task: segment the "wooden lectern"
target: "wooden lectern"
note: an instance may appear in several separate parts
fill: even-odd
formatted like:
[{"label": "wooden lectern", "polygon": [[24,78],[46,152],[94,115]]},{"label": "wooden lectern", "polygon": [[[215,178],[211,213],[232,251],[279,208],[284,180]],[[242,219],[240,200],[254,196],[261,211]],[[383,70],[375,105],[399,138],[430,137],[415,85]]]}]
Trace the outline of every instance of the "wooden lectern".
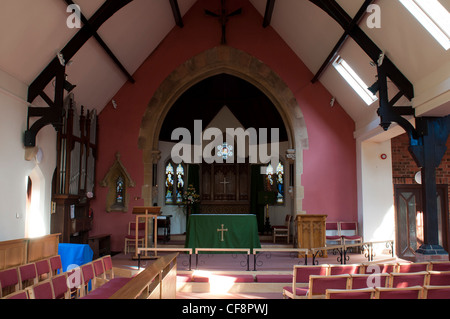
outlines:
[{"label": "wooden lectern", "polygon": [[[152,206],[148,207],[141,206],[143,207],[134,207],[132,213],[136,215],[136,229],[138,229],[139,221],[142,218],[144,218],[145,226],[145,233],[144,248],[148,248],[148,219],[151,218],[153,219],[154,231],[153,239],[154,241],[154,248],[158,247],[157,246],[157,218],[161,213],[161,207]],[[132,259],[138,259],[138,231],[136,231],[135,250],[135,255]],[[141,258],[149,258],[145,250],[145,256],[141,256]],[[154,257],[158,256],[156,250],[154,256]]]},{"label": "wooden lectern", "polygon": [[[297,231],[297,237],[298,247],[307,249],[325,247],[326,245],[326,221],[327,215],[296,215]],[[324,257],[326,257],[326,251],[324,251]]]}]

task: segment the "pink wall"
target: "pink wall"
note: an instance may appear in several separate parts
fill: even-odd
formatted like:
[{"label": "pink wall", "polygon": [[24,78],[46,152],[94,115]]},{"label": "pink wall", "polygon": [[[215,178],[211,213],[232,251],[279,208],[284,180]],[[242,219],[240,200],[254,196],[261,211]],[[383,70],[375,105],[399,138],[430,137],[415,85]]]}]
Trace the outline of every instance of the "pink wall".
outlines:
[{"label": "pink wall", "polygon": [[[320,83],[311,84],[312,74],[295,54],[271,27],[263,29],[261,16],[248,1],[233,0],[226,3],[229,9],[243,7],[243,15],[231,18],[227,28],[228,45],[251,54],[273,69],[288,85],[296,97],[306,120],[309,140],[309,150],[304,152],[304,173],[302,177],[302,183],[305,188],[305,197],[302,208],[309,214],[328,214],[330,220],[357,220],[356,177],[356,146],[353,137],[354,123],[338,104],[331,109],[329,105],[331,96]],[[133,76],[136,80],[135,84],[125,84],[114,97],[119,106],[116,110],[109,103],[99,115],[99,143],[97,173],[97,183],[102,179],[115,160],[115,152],[120,151],[122,162],[137,186],[130,190],[130,207],[143,205],[143,200],[134,200],[134,196],[140,196],[143,182],[143,168],[142,151],[138,149],[137,144],[141,121],[148,103],[163,80],[180,65],[192,57],[220,44],[221,31],[217,20],[204,15],[203,10],[211,7],[211,1],[199,0],[183,18],[184,28],[175,27]],[[96,186],[96,198],[93,202],[94,218],[92,234],[112,233],[111,250],[118,251],[123,250],[123,237],[126,232],[126,224],[135,217],[130,213],[106,213],[105,207],[107,189]]]}]

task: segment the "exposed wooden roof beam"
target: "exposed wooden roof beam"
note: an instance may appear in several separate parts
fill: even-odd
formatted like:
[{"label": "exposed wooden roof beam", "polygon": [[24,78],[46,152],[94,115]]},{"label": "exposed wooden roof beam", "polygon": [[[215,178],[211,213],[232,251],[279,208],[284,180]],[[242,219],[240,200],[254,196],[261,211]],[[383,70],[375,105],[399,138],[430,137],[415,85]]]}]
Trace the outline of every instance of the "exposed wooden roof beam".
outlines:
[{"label": "exposed wooden roof beam", "polygon": [[178,3],[178,0],[169,0],[172,10],[177,27],[178,26],[182,28],[184,26]]},{"label": "exposed wooden roof beam", "polygon": [[269,26],[271,22],[271,20],[273,13],[275,2],[275,0],[267,0],[264,19],[263,23],[263,27],[265,28]]},{"label": "exposed wooden roof beam", "polygon": [[[98,34],[98,33],[94,31],[93,36],[100,45],[117,66],[127,78],[131,83],[135,83],[135,80],[122,64],[103,40]],[[80,17],[83,24],[89,26],[89,22],[83,14],[81,13]],[[71,0],[64,0],[68,6],[75,3]]]},{"label": "exposed wooden roof beam", "polygon": [[[100,27],[105,22],[118,11],[126,5],[130,3],[133,0],[106,0],[104,4],[100,7],[90,19],[88,24],[83,26],[67,44],[61,51],[61,53],[66,61],[69,61],[78,51],[93,35]],[[55,76],[60,65],[59,58],[55,57],[31,84],[28,90],[28,102],[32,102],[45,88]]]},{"label": "exposed wooden roof beam", "polygon": [[317,82],[322,74],[328,66],[334,59],[342,46],[348,38],[349,34],[348,30],[351,30],[354,26],[358,24],[368,7],[374,0],[366,0],[350,23],[348,27],[328,56],[327,58],[317,72],[312,80],[312,84],[313,83]]},{"label": "exposed wooden roof beam", "polygon": [[[324,10],[328,14],[346,31],[374,62],[378,61],[379,57],[382,52],[374,42],[356,25],[351,28],[352,23],[352,19],[338,3],[334,0],[309,0]],[[412,83],[407,79],[387,56],[384,59],[383,65],[385,68],[386,74],[404,95],[411,101],[414,97],[414,89]]]}]

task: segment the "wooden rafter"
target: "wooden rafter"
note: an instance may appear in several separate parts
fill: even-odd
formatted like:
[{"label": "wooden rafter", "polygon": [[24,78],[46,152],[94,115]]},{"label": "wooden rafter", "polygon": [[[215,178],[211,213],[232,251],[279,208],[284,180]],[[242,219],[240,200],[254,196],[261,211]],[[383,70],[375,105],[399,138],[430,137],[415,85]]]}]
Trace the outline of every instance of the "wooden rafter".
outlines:
[{"label": "wooden rafter", "polygon": [[184,26],[178,3],[178,0],[169,0],[172,10],[176,25],[182,28]]},{"label": "wooden rafter", "polygon": [[[60,52],[66,61],[69,61],[78,51],[93,35],[99,28],[105,22],[119,10],[132,1],[133,0],[107,0],[88,21],[88,25],[84,25]],[[55,76],[56,72],[60,64],[59,58],[55,57],[40,74],[31,84],[28,91],[28,102],[32,103],[36,97],[40,94]]]},{"label": "wooden rafter", "polygon": [[[364,51],[375,63],[379,58],[383,51],[369,38],[359,26],[355,25],[352,27],[352,19],[342,7],[334,0],[309,0],[322,9],[333,18]],[[385,66],[386,74],[402,93],[406,97],[411,101],[414,97],[414,89],[412,84],[402,73],[387,56],[386,58],[385,56],[383,64]]]},{"label": "wooden rafter", "polygon": [[[114,54],[104,41],[95,30],[92,35],[107,54],[121,71],[127,78],[131,83],[135,83],[134,79],[119,60]],[[80,17],[83,24],[84,25],[89,26],[89,22],[83,14],[81,13]],[[75,3],[71,0],[63,0],[67,5],[71,5]]]},{"label": "wooden rafter", "polygon": [[350,23],[348,27],[345,31],[324,62],[317,72],[312,80],[312,84],[313,83],[317,82],[324,71],[328,66],[335,58],[339,51],[342,46],[349,37],[349,31],[355,26],[357,26],[362,17],[366,11],[368,7],[374,0],[366,0]]},{"label": "wooden rafter", "polygon": [[270,25],[275,3],[275,0],[267,0],[267,1],[264,18],[263,25],[264,28],[268,27]]}]

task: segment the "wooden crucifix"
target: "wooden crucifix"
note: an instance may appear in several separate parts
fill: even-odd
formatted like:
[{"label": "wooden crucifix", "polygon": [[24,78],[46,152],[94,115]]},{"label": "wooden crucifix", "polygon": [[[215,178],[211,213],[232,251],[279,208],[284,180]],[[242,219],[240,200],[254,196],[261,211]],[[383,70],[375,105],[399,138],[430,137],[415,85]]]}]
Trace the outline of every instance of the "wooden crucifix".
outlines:
[{"label": "wooden crucifix", "polygon": [[205,13],[208,15],[218,18],[222,28],[222,33],[221,44],[226,44],[226,25],[228,21],[228,18],[242,13],[242,8],[240,8],[228,14],[226,9],[225,6],[225,0],[221,0],[221,5],[220,14],[217,14],[211,11],[205,9]]}]

